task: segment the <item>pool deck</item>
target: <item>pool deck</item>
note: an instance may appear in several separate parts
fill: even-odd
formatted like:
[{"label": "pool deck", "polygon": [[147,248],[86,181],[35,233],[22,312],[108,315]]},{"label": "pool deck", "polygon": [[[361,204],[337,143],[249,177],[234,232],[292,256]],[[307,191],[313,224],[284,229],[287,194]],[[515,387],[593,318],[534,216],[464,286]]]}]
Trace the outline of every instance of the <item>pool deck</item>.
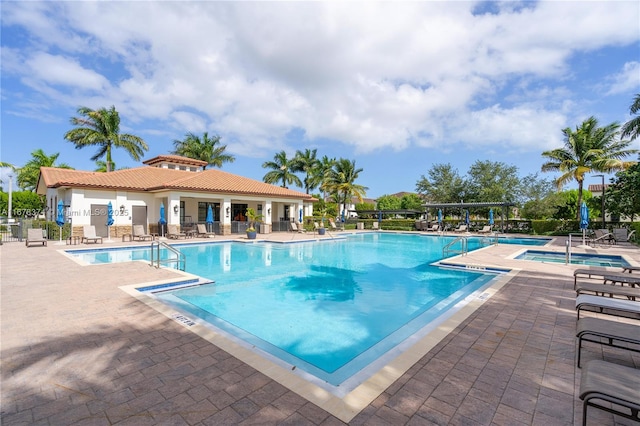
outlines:
[{"label": "pool deck", "polygon": [[[352,415],[342,413],[331,401],[300,396],[270,372],[260,371],[232,354],[235,348],[223,349],[182,321],[164,315],[122,289],[132,285],[181,278],[178,272],[168,269],[155,269],[142,262],[84,266],[61,254],[59,250],[94,247],[94,245],[66,246],[50,240],[47,247],[25,247],[24,243],[12,242],[0,246],[0,400],[2,425],[111,425],[115,424],[236,425],[264,424],[319,425],[424,425],[428,424],[485,425],[570,425],[582,423],[582,405],[578,397],[581,370],[575,367],[576,346],[573,271],[586,266],[534,262],[512,259],[526,249],[565,251],[565,238],[559,238],[546,248],[500,244],[454,258],[447,261],[477,267],[513,268],[512,277],[429,347],[428,351],[402,369],[389,368],[377,375],[394,377],[375,394]],[[640,354],[587,343],[583,351],[583,362],[601,358],[640,369]],[[635,265],[640,265],[640,248],[623,244],[582,249],[574,248],[574,252],[625,256]],[[589,411],[589,424],[610,425],[634,424],[592,407]],[[332,238],[335,234],[319,237],[308,234],[274,233],[265,237],[286,243],[311,238]],[[142,244],[115,242],[95,245],[100,248]],[[638,319],[607,318],[640,324]]]}]

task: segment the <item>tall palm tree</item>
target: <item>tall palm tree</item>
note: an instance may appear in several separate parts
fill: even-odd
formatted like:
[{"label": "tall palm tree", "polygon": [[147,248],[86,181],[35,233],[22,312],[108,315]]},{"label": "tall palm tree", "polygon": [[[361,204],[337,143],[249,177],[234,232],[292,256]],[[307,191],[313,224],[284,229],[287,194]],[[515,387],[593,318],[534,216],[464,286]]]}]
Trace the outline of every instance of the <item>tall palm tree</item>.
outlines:
[{"label": "tall palm tree", "polygon": [[21,168],[17,168],[17,184],[23,189],[29,191],[35,191],[40,172],[40,167],[54,167],[68,169],[73,169],[65,163],[55,164],[60,154],[56,153],[48,156],[42,149],[36,149],[31,154],[32,158]]},{"label": "tall palm tree", "polygon": [[307,194],[309,194],[311,190],[315,189],[321,182],[315,170],[317,170],[320,161],[316,157],[317,149],[309,150],[311,149],[307,149],[303,152],[299,150],[297,151],[293,160],[293,171],[298,172],[305,172],[304,182],[304,186]]},{"label": "tall palm tree", "polygon": [[633,140],[640,136],[640,115],[637,115],[640,113],[640,94],[636,94],[636,95],[632,104],[630,107],[630,113],[638,116],[629,120],[623,125],[622,129],[621,138],[630,137],[630,140]]},{"label": "tall palm tree", "polygon": [[550,160],[542,165],[542,172],[559,171],[563,173],[554,181],[559,190],[565,184],[572,180],[578,181],[578,221],[580,208],[582,201],[583,184],[585,175],[592,172],[609,173],[626,169],[635,162],[622,160],[638,151],[633,149],[626,149],[632,141],[618,139],[620,125],[615,122],[600,128],[596,118],[590,117],[574,130],[569,128],[563,129],[564,139],[564,147],[543,152],[541,156],[546,157]]},{"label": "tall palm tree", "polygon": [[286,188],[292,184],[301,187],[302,183],[298,176],[295,175],[293,169],[294,163],[294,159],[288,159],[285,150],[278,152],[274,157],[274,161],[268,161],[263,163],[262,167],[271,169],[273,169],[264,175],[263,181],[270,184],[275,184],[281,181],[281,187]]},{"label": "tall palm tree", "polygon": [[330,173],[336,163],[336,158],[330,158],[325,155],[318,161],[318,166],[314,172],[320,182],[319,187],[322,192],[323,190],[323,198],[326,202],[328,192],[327,185]]},{"label": "tall palm tree", "polygon": [[220,144],[220,136],[209,137],[208,132],[204,132],[202,138],[190,132],[185,135],[185,140],[174,140],[174,154],[204,161],[209,165],[220,168],[222,167],[223,163],[231,163],[235,161],[235,156],[224,153],[228,146]]},{"label": "tall palm tree", "polygon": [[72,117],[70,122],[78,127],[67,132],[64,136],[64,138],[75,144],[76,149],[80,149],[88,146],[98,146],[98,152],[91,158],[92,162],[97,160],[106,155],[107,172],[111,171],[113,162],[112,157],[112,147],[124,148],[134,160],[138,161],[149,148],[142,138],[134,135],[120,133],[120,116],[113,105],[108,109],[103,108],[95,110],[85,107],[80,107],[77,111],[81,117]]},{"label": "tall palm tree", "polygon": [[352,161],[347,159],[342,158],[337,160],[333,168],[329,173],[327,184],[328,191],[337,195],[338,200],[343,204],[343,212],[346,208],[346,205],[348,200],[355,196],[361,202],[368,188],[355,183],[360,173],[364,170],[361,168],[356,168],[355,160]]}]

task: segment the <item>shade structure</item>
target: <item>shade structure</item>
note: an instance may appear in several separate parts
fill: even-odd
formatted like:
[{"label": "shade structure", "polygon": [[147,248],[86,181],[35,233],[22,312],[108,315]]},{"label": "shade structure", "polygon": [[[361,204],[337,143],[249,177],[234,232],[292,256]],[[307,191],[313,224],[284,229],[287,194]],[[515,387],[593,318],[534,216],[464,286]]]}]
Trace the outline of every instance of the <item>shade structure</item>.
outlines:
[{"label": "shade structure", "polygon": [[208,207],[206,219],[207,229],[208,227],[208,232],[211,232],[211,229],[214,222],[214,217],[213,210],[211,205],[208,206]]},{"label": "shade structure", "polygon": [[583,247],[586,243],[586,229],[588,228],[589,222],[589,210],[585,202],[583,201],[581,205],[580,212],[580,229],[582,230],[583,234]]},{"label": "shade structure", "polygon": [[470,223],[469,210],[466,210],[465,215],[465,224],[468,226]]},{"label": "shade structure", "polygon": [[494,214],[492,209],[490,209],[489,214],[489,219],[488,221],[489,225],[493,225],[494,223]]},{"label": "shade structure", "polygon": [[56,224],[60,227],[59,232],[59,240],[61,244],[62,232],[62,228],[65,223],[64,212],[64,204],[62,200],[61,199],[58,203],[57,207]]},{"label": "shade structure", "polygon": [[438,214],[437,218],[438,223],[442,223],[443,219],[443,214],[441,209],[438,209]]}]

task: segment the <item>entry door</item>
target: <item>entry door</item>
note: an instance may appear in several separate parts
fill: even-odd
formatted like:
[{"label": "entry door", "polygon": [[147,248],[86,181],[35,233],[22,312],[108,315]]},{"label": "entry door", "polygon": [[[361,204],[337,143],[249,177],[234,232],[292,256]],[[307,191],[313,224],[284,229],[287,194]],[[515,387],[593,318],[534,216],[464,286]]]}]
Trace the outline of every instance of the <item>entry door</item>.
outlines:
[{"label": "entry door", "polygon": [[147,206],[132,206],[132,225],[141,225],[144,227],[145,233],[147,233]]},{"label": "entry door", "polygon": [[107,227],[107,212],[108,206],[106,205],[91,204],[91,218],[90,223],[95,227],[96,235],[103,237],[107,237],[108,232]]}]

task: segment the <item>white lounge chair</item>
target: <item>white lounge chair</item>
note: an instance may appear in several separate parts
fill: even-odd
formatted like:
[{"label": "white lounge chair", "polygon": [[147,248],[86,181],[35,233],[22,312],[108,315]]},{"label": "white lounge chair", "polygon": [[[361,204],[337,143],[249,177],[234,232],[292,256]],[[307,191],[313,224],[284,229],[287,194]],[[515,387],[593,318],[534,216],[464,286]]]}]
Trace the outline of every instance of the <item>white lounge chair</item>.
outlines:
[{"label": "white lounge chair", "polygon": [[96,235],[95,225],[85,225],[83,228],[83,236],[81,240],[82,243],[87,243],[92,242],[96,244],[99,243],[97,242],[102,243],[103,241],[102,237]]},{"label": "white lounge chair", "polygon": [[467,231],[468,228],[466,224],[462,225],[459,225],[459,227],[455,229],[452,230],[452,232],[460,233],[464,232],[468,232]]},{"label": "white lounge chair", "polygon": [[177,225],[167,225],[167,235],[166,233],[167,238],[173,239],[186,238],[186,234],[182,232],[178,231]]},{"label": "white lounge chair", "polygon": [[301,233],[305,233],[306,231],[300,226],[299,228],[296,222],[290,222],[290,230],[293,232]]},{"label": "white lounge chair", "polygon": [[487,234],[491,232],[491,225],[485,225],[482,229],[477,231],[477,233],[482,234],[486,233]]},{"label": "white lounge chair", "polygon": [[206,238],[215,237],[215,232],[211,232],[207,231],[206,226],[203,224],[197,224],[197,231],[196,236]]},{"label": "white lounge chair", "polygon": [[44,246],[46,246],[48,241],[44,234],[45,230],[40,228],[28,228],[27,231],[27,236],[25,244],[28,248],[33,243],[40,243]]},{"label": "white lounge chair", "polygon": [[145,233],[143,225],[134,225],[133,228],[132,239],[135,240],[137,239],[138,241],[153,240],[153,236]]},{"label": "white lounge chair", "polygon": [[625,242],[630,242],[634,237],[635,230],[634,230],[629,233],[627,229],[625,228],[617,228],[612,230],[613,238],[614,239],[616,243]]},{"label": "white lounge chair", "polygon": [[607,297],[581,294],[576,299],[576,304],[577,318],[580,319],[580,311],[586,309],[587,311],[596,312],[617,316],[621,316],[620,313],[640,314],[640,304],[636,301],[618,299]]},{"label": "white lounge chair", "polygon": [[372,223],[372,230],[379,230],[379,222],[375,221],[373,222]]}]

